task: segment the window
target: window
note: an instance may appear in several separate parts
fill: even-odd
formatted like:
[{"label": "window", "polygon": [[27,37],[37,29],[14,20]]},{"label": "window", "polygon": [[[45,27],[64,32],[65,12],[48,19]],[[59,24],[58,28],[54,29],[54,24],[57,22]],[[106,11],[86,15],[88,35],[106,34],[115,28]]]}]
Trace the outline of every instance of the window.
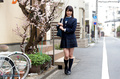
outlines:
[{"label": "window", "polygon": [[107,19],[107,16],[106,17]]},{"label": "window", "polygon": [[96,16],[96,14],[92,14],[92,17]]},{"label": "window", "polygon": [[92,11],[92,13],[96,13],[96,11]]},{"label": "window", "polygon": [[120,14],[120,11],[118,11],[118,14]]},{"label": "window", "polygon": [[86,2],[85,7],[85,9],[88,10],[89,8],[89,6]]},{"label": "window", "polygon": [[3,0],[0,0],[0,2],[3,2]]},{"label": "window", "polygon": [[92,17],[94,17],[94,14],[92,14]]},{"label": "window", "polygon": [[112,26],[115,26],[115,24],[112,24]]}]

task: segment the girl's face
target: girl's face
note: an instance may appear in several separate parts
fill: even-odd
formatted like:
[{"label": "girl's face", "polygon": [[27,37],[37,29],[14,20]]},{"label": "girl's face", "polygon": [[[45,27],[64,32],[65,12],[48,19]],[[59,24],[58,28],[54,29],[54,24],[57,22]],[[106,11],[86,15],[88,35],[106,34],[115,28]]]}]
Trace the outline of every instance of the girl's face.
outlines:
[{"label": "girl's face", "polygon": [[66,12],[67,16],[68,17],[72,16],[72,11],[67,10]]}]

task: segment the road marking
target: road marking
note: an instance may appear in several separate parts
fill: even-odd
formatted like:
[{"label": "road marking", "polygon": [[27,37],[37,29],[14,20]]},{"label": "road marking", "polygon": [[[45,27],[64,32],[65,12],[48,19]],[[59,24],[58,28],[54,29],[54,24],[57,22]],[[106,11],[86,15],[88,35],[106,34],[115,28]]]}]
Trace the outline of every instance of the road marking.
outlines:
[{"label": "road marking", "polygon": [[115,42],[116,40],[120,41],[120,38],[112,37],[112,38],[116,39]]},{"label": "road marking", "polygon": [[107,57],[107,53],[105,41],[105,37],[104,36],[103,43],[103,54],[102,67],[102,79],[109,79],[108,64]]}]

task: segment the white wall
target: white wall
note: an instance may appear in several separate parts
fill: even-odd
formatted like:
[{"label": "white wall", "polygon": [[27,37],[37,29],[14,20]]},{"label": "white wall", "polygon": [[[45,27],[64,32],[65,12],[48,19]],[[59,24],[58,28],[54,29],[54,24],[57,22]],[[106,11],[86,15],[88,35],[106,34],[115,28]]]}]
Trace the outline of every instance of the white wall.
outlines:
[{"label": "white wall", "polygon": [[[113,34],[112,29],[114,29],[114,26],[111,25],[114,24],[114,22],[107,22],[109,23],[105,23],[104,30],[106,36],[114,36],[114,32]],[[120,24],[120,22],[115,22],[115,27],[115,28],[117,32],[117,28]],[[116,33],[115,32],[115,34],[116,34]]]},{"label": "white wall", "polygon": [[23,20],[17,19],[16,20],[16,16],[18,18],[22,18],[23,16],[23,14],[21,10],[18,5],[18,3],[16,4],[12,4],[12,0],[4,0],[4,2],[2,3],[0,3],[0,44],[1,44],[16,43],[21,42],[21,38],[20,38],[11,30],[16,28],[16,24],[18,24],[20,27],[23,22],[21,21]]},{"label": "white wall", "polygon": [[[73,7],[74,11],[74,17],[77,18],[77,21],[80,22],[80,17],[79,19],[80,15],[82,15],[79,9],[82,8],[83,8],[85,9],[85,5],[83,0],[69,0],[68,4],[66,5],[71,5]],[[68,0],[64,0],[66,1]]]}]

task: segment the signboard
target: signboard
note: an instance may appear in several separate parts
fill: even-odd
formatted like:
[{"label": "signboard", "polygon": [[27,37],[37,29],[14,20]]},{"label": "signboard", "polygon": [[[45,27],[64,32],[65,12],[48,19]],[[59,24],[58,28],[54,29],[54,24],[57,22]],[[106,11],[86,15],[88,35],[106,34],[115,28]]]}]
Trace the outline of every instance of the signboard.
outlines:
[{"label": "signboard", "polygon": [[98,24],[96,23],[98,22],[94,22],[94,25]]},{"label": "signboard", "polygon": [[17,0],[12,0],[12,4],[16,4],[17,2]]},{"label": "signboard", "polygon": [[93,16],[93,19],[97,19],[97,16]]}]

